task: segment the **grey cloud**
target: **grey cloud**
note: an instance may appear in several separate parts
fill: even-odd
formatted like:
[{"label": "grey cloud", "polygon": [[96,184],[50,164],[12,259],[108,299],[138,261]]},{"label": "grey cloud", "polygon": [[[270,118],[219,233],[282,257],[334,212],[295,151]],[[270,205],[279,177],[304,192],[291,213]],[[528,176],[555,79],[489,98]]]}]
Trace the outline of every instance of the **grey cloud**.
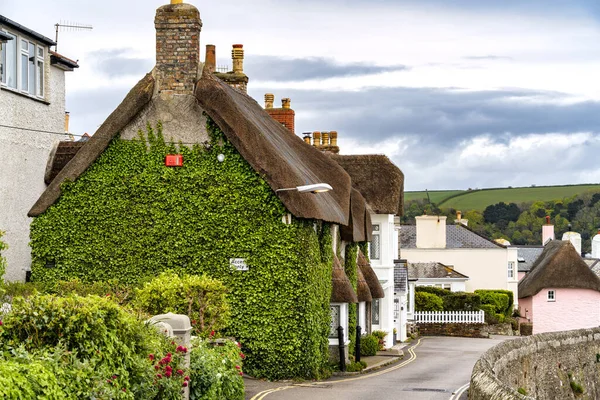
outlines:
[{"label": "grey cloud", "polygon": [[90,62],[98,72],[109,78],[116,78],[130,76],[142,76],[153,68],[154,64],[153,60],[146,58],[140,58],[130,57],[129,54],[133,53],[133,49],[124,48],[119,49],[104,49],[89,53]]},{"label": "grey cloud", "polygon": [[404,65],[380,66],[357,63],[343,64],[337,63],[330,59],[317,57],[305,58],[284,58],[273,56],[248,56],[245,63],[246,74],[256,80],[293,81],[305,81],[305,80],[378,74],[380,73],[404,70],[409,69]]}]

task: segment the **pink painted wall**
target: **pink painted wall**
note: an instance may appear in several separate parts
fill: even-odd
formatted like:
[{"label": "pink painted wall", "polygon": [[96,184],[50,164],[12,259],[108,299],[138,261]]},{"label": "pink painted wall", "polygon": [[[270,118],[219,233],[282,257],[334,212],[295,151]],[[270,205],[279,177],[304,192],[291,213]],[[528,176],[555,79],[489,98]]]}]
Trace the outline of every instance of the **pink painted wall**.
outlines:
[{"label": "pink painted wall", "polygon": [[518,281],[520,281],[526,274],[526,272],[518,272]]},{"label": "pink painted wall", "polygon": [[533,320],[533,316],[532,297],[529,297],[525,298],[519,299],[519,312],[521,316],[521,322],[532,322]]},{"label": "pink painted wall", "polygon": [[[586,289],[560,289],[546,288],[531,298],[521,299],[519,306],[528,308],[531,312],[527,314],[533,323],[533,334],[539,333],[588,328],[600,326],[600,292]],[[547,299],[548,290],[555,290],[555,301],[550,303]],[[531,308],[523,305],[528,301],[532,302]]]}]

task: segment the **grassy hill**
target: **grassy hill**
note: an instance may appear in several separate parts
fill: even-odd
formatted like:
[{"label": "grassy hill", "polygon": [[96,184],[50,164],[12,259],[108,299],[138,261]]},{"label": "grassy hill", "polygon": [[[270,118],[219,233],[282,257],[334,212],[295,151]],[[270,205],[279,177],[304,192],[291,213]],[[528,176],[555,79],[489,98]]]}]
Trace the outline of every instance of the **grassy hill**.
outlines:
[{"label": "grassy hill", "polygon": [[[455,190],[429,191],[432,202],[443,208],[453,208],[459,210],[474,210],[483,211],[487,206],[501,202],[509,203],[513,202],[518,204],[524,202],[557,200],[590,191],[600,191],[600,184],[585,184],[583,185],[547,186],[533,187],[509,188],[501,188],[474,190],[468,191]],[[405,192],[405,201],[427,198],[426,192]]]}]

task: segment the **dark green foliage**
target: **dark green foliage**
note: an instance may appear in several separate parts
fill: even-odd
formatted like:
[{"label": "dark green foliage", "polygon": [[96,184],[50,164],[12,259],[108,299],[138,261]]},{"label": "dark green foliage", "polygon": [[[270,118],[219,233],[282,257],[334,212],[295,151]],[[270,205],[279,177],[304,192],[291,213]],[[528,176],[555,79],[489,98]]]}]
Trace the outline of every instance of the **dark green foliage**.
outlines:
[{"label": "dark green foliage", "polygon": [[481,301],[480,296],[474,293],[462,292],[451,292],[451,291],[439,288],[426,286],[417,286],[415,289],[416,292],[422,292],[434,294],[442,298],[443,302],[443,311],[476,311],[480,309]]},{"label": "dark green foliage", "polygon": [[378,351],[383,351],[385,348],[385,337],[387,336],[387,332],[385,331],[380,330],[376,330],[370,333],[378,339]]},{"label": "dark green foliage", "polygon": [[[346,245],[345,254],[345,272],[349,279],[355,291],[357,290],[357,267],[358,245],[357,243],[351,243]],[[357,304],[351,303],[348,307],[349,316],[348,333],[350,340],[350,345],[349,352],[354,355],[354,347],[356,340],[357,312]]]},{"label": "dark green foliage", "polygon": [[518,206],[514,203],[505,204],[504,201],[496,204],[488,206],[484,211],[483,214],[485,222],[494,223],[501,221],[509,222],[510,221],[517,221],[521,213],[521,211]]},{"label": "dark green foliage", "polygon": [[425,292],[415,292],[415,311],[443,311],[443,302],[442,298],[434,294]]},{"label": "dark green foliage", "polygon": [[372,335],[365,335],[361,336],[361,356],[375,356],[379,348],[379,340],[376,336]]},{"label": "dark green foliage", "polygon": [[513,303],[514,305],[513,293],[512,291],[504,290],[487,290],[479,289],[474,292],[480,296],[482,305],[492,305],[494,308],[494,313],[501,314],[507,317],[511,316],[513,312]]},{"label": "dark green foliage", "polygon": [[[225,333],[240,339],[248,356],[244,367],[250,375],[275,379],[294,377],[315,378],[327,366],[329,319],[329,303],[331,292],[331,237],[328,224],[318,224],[319,235],[315,233],[313,221],[293,220],[291,225],[282,224],[281,217],[288,212],[268,184],[247,164],[214,123],[208,122],[211,141],[207,146],[176,147],[163,143],[160,125],[156,131],[149,129],[148,140],[127,141],[115,139],[104,153],[76,182],[65,184],[60,199],[32,223],[31,235],[33,280],[45,282],[78,279],[88,282],[118,279],[124,283],[136,283],[170,269],[191,274],[206,274],[223,282],[230,292],[232,323]],[[186,160],[182,168],[164,167],[164,155],[178,151]],[[244,258],[250,271],[238,271],[230,266],[230,258]],[[219,154],[225,154],[225,162],[216,161]],[[55,262],[55,268],[45,267],[47,261]]]},{"label": "dark green foliage", "polygon": [[195,340],[190,355],[190,400],[244,400],[244,384],[242,376],[242,354],[237,344],[232,341],[226,341],[218,345],[202,340]]},{"label": "dark green foliage", "polygon": [[504,320],[504,315],[502,314],[496,313],[496,308],[494,305],[490,304],[484,304],[480,306],[480,309],[484,311],[485,315],[485,322],[489,324],[495,324],[502,323]]},{"label": "dark green foliage", "polygon": [[366,368],[368,366],[367,365],[364,361],[356,362],[354,361],[347,365],[346,370],[348,372],[359,372]]}]

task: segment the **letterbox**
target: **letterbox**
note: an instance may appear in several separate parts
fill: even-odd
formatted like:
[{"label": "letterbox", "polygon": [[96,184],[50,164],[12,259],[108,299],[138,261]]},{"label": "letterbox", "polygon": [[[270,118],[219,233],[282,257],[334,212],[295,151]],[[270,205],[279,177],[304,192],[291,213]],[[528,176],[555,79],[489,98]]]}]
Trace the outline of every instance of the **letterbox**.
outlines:
[{"label": "letterbox", "polygon": [[183,155],[181,154],[168,154],[170,155],[166,155],[165,161],[165,165],[168,167],[182,167],[183,165]]}]

